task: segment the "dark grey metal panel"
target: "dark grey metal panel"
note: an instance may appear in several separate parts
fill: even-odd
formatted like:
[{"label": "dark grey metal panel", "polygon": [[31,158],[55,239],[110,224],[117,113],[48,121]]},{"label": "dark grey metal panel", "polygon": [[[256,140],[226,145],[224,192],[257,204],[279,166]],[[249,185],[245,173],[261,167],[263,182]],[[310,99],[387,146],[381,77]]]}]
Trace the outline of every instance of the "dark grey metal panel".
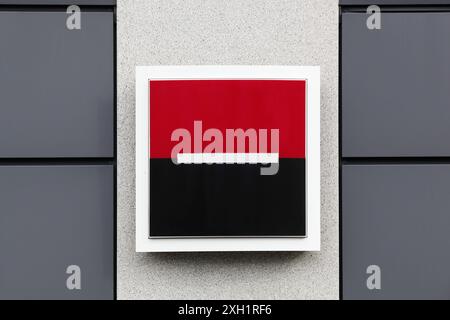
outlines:
[{"label": "dark grey metal panel", "polygon": [[[0,166],[0,204],[0,299],[113,299],[114,260],[114,246],[113,167],[106,165],[67,165],[65,166]],[[78,265],[81,269],[81,290],[68,290],[66,286],[67,277],[66,270],[69,265]]]},{"label": "dark grey metal panel", "polygon": [[66,25],[67,14],[63,11],[40,11],[0,11],[0,157],[112,157],[114,149],[114,63],[113,12],[81,12],[81,30],[67,30]]},{"label": "dark grey metal panel", "polygon": [[[342,171],[342,249],[343,299],[450,299],[450,233],[450,164],[439,164],[433,165],[421,164],[419,165],[344,165]],[[369,265],[378,265],[381,269],[381,290],[368,290],[366,284],[367,277],[366,270]]]},{"label": "dark grey metal panel", "polygon": [[363,13],[342,13],[342,156],[347,157],[391,157],[414,156],[450,156],[450,89],[450,65],[448,61],[450,54],[450,12],[418,12],[414,13],[381,13],[381,30],[368,30],[366,26],[367,15]]},{"label": "dark grey metal panel", "polygon": [[0,0],[0,5],[86,5],[90,6],[101,5],[107,5],[111,6],[116,5],[116,0]]},{"label": "dark grey metal panel", "polygon": [[338,5],[368,5],[366,6],[373,5],[428,5],[443,5],[450,4],[450,0],[340,0]]}]

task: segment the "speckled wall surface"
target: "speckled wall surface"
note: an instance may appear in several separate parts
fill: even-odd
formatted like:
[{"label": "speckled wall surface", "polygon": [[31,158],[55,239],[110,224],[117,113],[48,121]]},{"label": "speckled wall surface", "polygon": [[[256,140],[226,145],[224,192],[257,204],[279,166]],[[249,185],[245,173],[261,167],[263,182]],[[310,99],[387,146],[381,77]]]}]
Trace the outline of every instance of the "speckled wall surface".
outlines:
[{"label": "speckled wall surface", "polygon": [[[118,0],[117,10],[118,116],[118,251],[117,256],[118,270],[117,283],[119,299],[337,299],[339,295],[338,181],[338,0],[331,0]],[[321,151],[322,163],[321,198],[322,248],[320,253],[225,253],[151,254],[135,253],[135,121],[134,117],[135,103],[134,66],[139,65],[176,65],[180,64],[195,65],[211,64],[282,65],[321,65]]]}]

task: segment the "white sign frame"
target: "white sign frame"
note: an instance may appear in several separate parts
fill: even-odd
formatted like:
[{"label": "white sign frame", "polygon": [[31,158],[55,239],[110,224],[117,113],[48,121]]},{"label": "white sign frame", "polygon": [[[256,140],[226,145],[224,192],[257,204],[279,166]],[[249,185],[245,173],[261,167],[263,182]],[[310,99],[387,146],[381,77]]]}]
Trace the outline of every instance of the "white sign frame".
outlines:
[{"label": "white sign frame", "polygon": [[[190,252],[213,251],[320,251],[320,113],[320,67],[316,66],[136,66],[136,73],[136,240],[136,252]],[[149,238],[150,218],[149,206],[150,202],[149,157],[149,83],[152,79],[157,80],[168,79],[274,79],[307,80],[306,110],[306,186],[306,209],[307,237],[233,238],[235,237],[215,238]]]}]

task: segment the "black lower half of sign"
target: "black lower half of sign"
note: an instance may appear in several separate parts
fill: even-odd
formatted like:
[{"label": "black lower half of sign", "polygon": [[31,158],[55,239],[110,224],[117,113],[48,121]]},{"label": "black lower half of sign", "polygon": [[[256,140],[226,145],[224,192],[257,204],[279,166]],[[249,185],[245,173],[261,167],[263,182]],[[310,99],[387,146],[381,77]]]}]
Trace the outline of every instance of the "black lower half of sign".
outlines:
[{"label": "black lower half of sign", "polygon": [[281,158],[279,162],[279,169],[276,175],[261,175],[261,164],[184,164],[176,165],[169,159],[150,159],[150,237],[306,237],[305,159]]}]

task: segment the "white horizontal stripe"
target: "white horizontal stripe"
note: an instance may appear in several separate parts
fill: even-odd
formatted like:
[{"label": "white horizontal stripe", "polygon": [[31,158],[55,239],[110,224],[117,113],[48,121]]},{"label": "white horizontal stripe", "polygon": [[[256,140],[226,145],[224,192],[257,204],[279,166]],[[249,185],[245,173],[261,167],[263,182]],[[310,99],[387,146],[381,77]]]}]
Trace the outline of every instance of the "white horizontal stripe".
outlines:
[{"label": "white horizontal stripe", "polygon": [[269,163],[279,163],[279,153],[178,153],[177,156],[177,163],[182,164],[199,164],[203,163],[210,164],[246,164]]}]

